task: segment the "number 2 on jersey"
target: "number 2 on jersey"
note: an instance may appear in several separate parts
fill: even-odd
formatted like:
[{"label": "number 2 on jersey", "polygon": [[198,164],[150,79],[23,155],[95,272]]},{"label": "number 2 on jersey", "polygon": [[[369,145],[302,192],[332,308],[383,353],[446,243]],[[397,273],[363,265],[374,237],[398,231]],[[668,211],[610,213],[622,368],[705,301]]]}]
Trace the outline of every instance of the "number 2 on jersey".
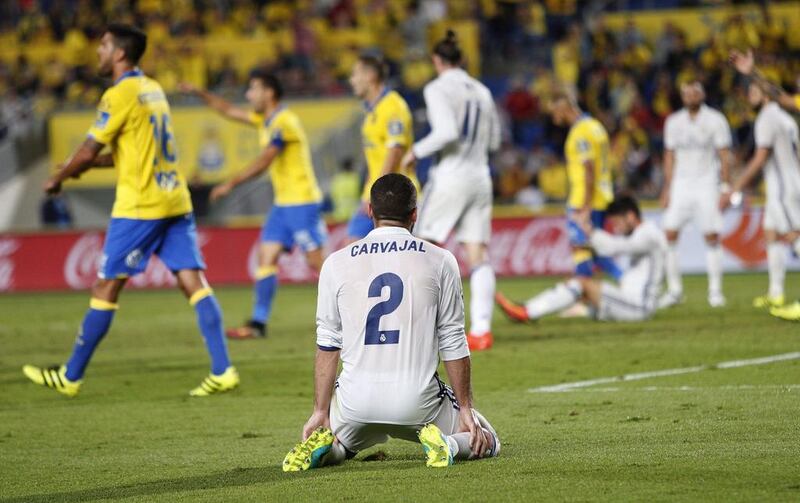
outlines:
[{"label": "number 2 on jersey", "polygon": [[367,318],[365,332],[365,345],[399,344],[400,330],[380,330],[380,318],[393,312],[399,307],[402,301],[404,293],[404,286],[401,278],[397,275],[393,273],[385,273],[378,276],[373,280],[368,289],[368,298],[382,297],[383,287],[389,287],[389,298],[373,306],[369,312]]}]

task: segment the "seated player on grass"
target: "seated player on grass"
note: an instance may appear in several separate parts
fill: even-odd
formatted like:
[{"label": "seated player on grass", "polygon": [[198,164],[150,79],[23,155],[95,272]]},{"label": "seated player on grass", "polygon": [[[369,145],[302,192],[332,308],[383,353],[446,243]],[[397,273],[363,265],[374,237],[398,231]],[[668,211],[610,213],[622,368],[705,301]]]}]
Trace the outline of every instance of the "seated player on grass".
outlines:
[{"label": "seated player on grass", "polygon": [[[222,313],[203,272],[205,265],[197,241],[197,235],[187,183],[178,166],[175,143],[170,124],[170,108],[160,84],[142,73],[136,65],[146,49],[146,35],[136,28],[125,25],[109,25],[98,48],[100,74],[113,77],[113,85],[105,91],[98,107],[97,118],[81,148],[44,184],[48,194],[58,194],[64,181],[94,167],[116,167],[119,172],[116,188],[116,196],[106,237],[98,279],[93,286],[89,309],[85,316],[71,357],[65,365],[46,368],[25,365],[22,372],[34,383],[52,388],[68,396],[75,396],[79,391],[84,373],[94,351],[110,328],[120,294],[128,278],[144,271],[151,256],[156,254],[175,275],[179,286],[197,313],[197,320],[211,359],[211,374],[189,393],[193,396],[204,396],[233,389],[239,384],[239,376],[229,359],[222,328]],[[112,154],[99,154],[107,144]]]},{"label": "seated player on grass", "polygon": [[543,292],[522,304],[513,303],[500,293],[496,295],[497,304],[513,321],[522,322],[539,319],[547,315],[557,313],[580,301],[586,302],[590,307],[595,318],[604,321],[640,321],[650,318],[656,309],[657,297],[661,289],[667,245],[663,232],[654,224],[642,221],[639,208],[634,198],[623,196],[616,199],[609,205],[606,214],[614,231],[613,235],[601,229],[593,229],[585,219],[582,225],[589,238],[589,243],[597,255],[604,256],[629,255],[631,264],[623,273],[618,284],[597,280],[584,276],[576,276]]},{"label": "seated player on grass", "polygon": [[[329,256],[320,273],[317,312],[317,343],[314,410],[302,431],[302,441],[287,454],[283,464],[284,471],[297,471],[337,464],[367,448],[387,441],[389,437],[422,443],[429,467],[445,467],[457,460],[496,456],[501,445],[491,425],[472,406],[470,358],[466,340],[461,280],[457,263],[451,252],[413,236],[410,231],[417,218],[416,190],[410,178],[400,174],[387,174],[373,184],[368,211],[376,226],[366,237]],[[452,389],[437,376],[440,358],[444,363]],[[337,368],[340,358],[344,368],[337,378]]]}]

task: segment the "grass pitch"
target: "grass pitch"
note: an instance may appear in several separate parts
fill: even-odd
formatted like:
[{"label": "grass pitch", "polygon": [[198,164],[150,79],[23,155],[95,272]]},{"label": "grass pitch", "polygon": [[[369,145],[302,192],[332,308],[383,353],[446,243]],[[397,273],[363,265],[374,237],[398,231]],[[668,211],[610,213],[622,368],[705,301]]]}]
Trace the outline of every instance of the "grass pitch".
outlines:
[{"label": "grass pitch", "polygon": [[[0,501],[299,501],[623,500],[800,501],[800,360],[592,386],[565,393],[532,393],[530,388],[580,380],[774,355],[800,350],[800,325],[782,322],[749,307],[751,298],[766,289],[766,275],[737,275],[724,278],[729,307],[714,311],[705,305],[705,277],[687,278],[688,302],[645,323],[616,324],[552,318],[533,325],[512,325],[496,312],[495,349],[472,356],[477,406],[495,426],[504,442],[501,457],[437,470],[425,468],[420,446],[396,440],[363,453],[343,466],[298,474],[283,474],[279,462],[299,437],[301,427],[311,410],[315,291],[312,287],[281,287],[268,340],[230,342],[229,347],[243,381],[240,389],[227,395],[194,400],[185,395],[208,372],[203,342],[195,327],[193,312],[177,291],[125,292],[111,332],[96,353],[80,395],[72,400],[26,382],[19,369],[24,363],[47,364],[65,361],[87,302],[86,293],[0,296]],[[251,301],[250,289],[217,289],[228,324],[246,318]],[[552,279],[501,281],[498,286],[512,297],[524,298],[554,283]],[[787,276],[789,298],[800,296],[798,273]]]}]

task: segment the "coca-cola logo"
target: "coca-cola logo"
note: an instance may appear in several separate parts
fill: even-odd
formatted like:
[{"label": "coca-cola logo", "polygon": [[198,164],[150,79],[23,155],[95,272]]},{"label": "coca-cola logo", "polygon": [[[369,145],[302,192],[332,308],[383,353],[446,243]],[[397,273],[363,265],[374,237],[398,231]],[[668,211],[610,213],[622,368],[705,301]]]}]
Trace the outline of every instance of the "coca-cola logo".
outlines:
[{"label": "coca-cola logo", "polygon": [[89,233],[83,235],[74,243],[67,256],[64,266],[64,278],[68,286],[73,289],[85,289],[90,287],[94,282],[97,276],[97,271],[102,257],[103,245],[103,238],[101,233]]},{"label": "coca-cola logo", "polygon": [[12,239],[0,239],[0,291],[9,291],[13,286],[14,274],[15,266],[13,254],[20,247],[20,243],[16,240]]}]

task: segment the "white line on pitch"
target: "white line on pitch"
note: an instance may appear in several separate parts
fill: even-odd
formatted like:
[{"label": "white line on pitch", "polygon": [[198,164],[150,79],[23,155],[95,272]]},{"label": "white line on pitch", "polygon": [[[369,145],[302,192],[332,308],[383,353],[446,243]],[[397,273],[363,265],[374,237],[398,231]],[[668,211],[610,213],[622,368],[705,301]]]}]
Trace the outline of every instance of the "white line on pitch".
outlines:
[{"label": "white line on pitch", "polygon": [[[564,390],[559,392],[566,393],[571,392],[610,393],[622,391],[641,391],[646,392],[669,391],[688,391],[711,390],[734,390],[738,391],[749,390],[760,390],[771,389],[791,392],[800,390],[800,384],[785,384],[783,385],[736,385],[714,386],[658,386],[630,387],[626,388],[620,387],[579,388]],[[531,392],[538,392],[532,388]]]},{"label": "white line on pitch", "polygon": [[630,381],[700,372],[711,369],[725,369],[768,364],[783,361],[800,359],[800,352],[787,353],[758,358],[728,361],[710,365],[701,365],[690,367],[626,374],[620,376],[604,377],[588,380],[531,388],[527,391],[535,393],[563,392],[596,385]]}]

